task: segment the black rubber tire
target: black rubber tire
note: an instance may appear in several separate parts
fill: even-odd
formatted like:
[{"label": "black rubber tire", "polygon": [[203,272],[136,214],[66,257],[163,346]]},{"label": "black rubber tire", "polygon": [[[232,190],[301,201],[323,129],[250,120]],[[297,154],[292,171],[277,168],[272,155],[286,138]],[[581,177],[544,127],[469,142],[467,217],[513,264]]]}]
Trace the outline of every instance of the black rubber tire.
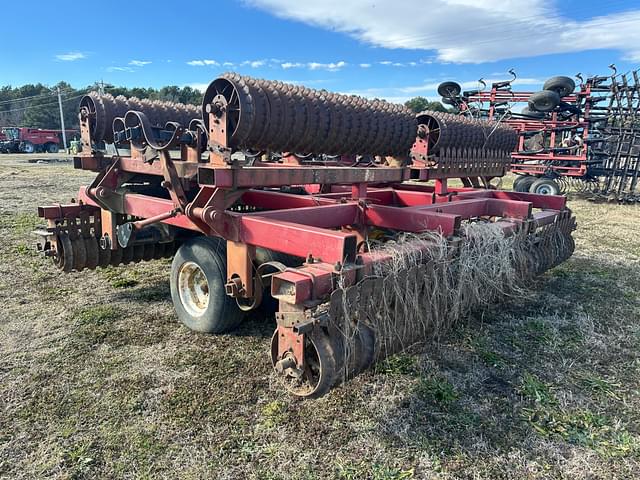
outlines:
[{"label": "black rubber tire", "polygon": [[571,78],[564,76],[557,76],[549,79],[545,82],[543,86],[543,90],[553,91],[559,94],[560,97],[564,97],[569,95],[573,93],[575,89],[575,82]]},{"label": "black rubber tire", "polygon": [[560,187],[556,181],[551,178],[546,177],[542,177],[533,182],[529,188],[529,192],[532,193],[546,195],[560,195]]},{"label": "black rubber tire", "polygon": [[557,92],[546,90],[542,91],[538,92],[531,95],[528,100],[528,105],[530,109],[540,112],[550,112],[560,104],[560,97]]},{"label": "black rubber tire", "polygon": [[530,187],[537,179],[536,177],[529,175],[523,175],[513,183],[513,191],[523,193],[529,192]]},{"label": "black rubber tire", "polygon": [[[227,278],[226,257],[226,242],[218,238],[198,236],[181,245],[174,257],[171,268],[170,285],[171,295],[177,315],[181,322],[191,330],[208,333],[221,333],[230,331],[239,325],[245,315],[239,308],[234,298],[226,295],[225,286]],[[207,280],[209,291],[208,305],[201,316],[195,316],[189,313],[182,304],[178,288],[178,277],[181,267],[187,262],[194,262],[203,272]]]},{"label": "black rubber tire", "polygon": [[438,94],[442,96],[442,97],[451,98],[457,97],[461,92],[461,87],[457,82],[448,81],[440,84],[437,89]]},{"label": "black rubber tire", "polygon": [[545,113],[543,112],[534,111],[529,108],[529,106],[525,106],[521,111],[521,115],[530,118],[538,120],[539,119],[544,119],[545,117]]},{"label": "black rubber tire", "polygon": [[50,153],[55,154],[59,152],[59,145],[55,143],[49,143],[47,146],[47,152]]},{"label": "black rubber tire", "polygon": [[21,147],[21,151],[24,153],[34,153],[36,152],[36,148],[33,143],[26,141],[25,143],[24,141]]},{"label": "black rubber tire", "polygon": [[[530,176],[526,174],[524,175],[517,175],[515,180],[513,181],[512,190],[517,192],[522,191],[518,189],[520,184],[532,176]],[[525,190],[528,191],[528,190],[529,189]]]}]

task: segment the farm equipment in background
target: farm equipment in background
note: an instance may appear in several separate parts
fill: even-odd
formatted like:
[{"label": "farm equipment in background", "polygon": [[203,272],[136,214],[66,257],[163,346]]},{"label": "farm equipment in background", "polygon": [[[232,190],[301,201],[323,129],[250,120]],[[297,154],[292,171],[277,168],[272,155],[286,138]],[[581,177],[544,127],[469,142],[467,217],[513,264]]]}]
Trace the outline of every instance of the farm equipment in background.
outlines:
[{"label": "farm equipment in background", "polygon": [[[581,192],[589,192],[597,197],[626,202],[634,202],[640,199],[638,184],[640,172],[640,82],[637,71],[619,75],[612,65],[613,74],[609,76],[593,76],[584,81],[580,75],[575,76],[580,82],[578,92],[573,79],[566,77],[554,77],[548,80],[540,92],[513,91],[512,80],[493,83],[490,90],[483,89],[463,92],[456,82],[445,82],[438,87],[445,103],[456,107],[460,115],[493,120],[506,124],[518,131],[520,138],[518,146],[512,155],[511,171],[519,175],[513,186],[516,191],[527,191],[543,194],[557,194],[566,192],[570,186]],[[511,109],[515,104],[527,102],[520,112]]]},{"label": "farm equipment in background", "polygon": [[[21,127],[2,127],[0,131],[2,135],[0,138],[0,152],[5,153],[58,153],[62,145],[61,135],[63,130],[54,130],[40,129]],[[65,133],[70,136],[80,133],[74,130],[66,130]]]},{"label": "farm equipment in background", "polygon": [[[92,184],[80,188],[77,203],[40,206],[37,214],[48,222],[37,233],[44,237],[39,247],[65,273],[173,256],[170,279],[171,294],[178,318],[193,331],[221,333],[237,327],[245,314],[270,296],[277,300],[276,327],[271,343],[271,360],[285,387],[296,396],[314,398],[371,366],[377,360],[427,338],[464,317],[472,309],[491,304],[508,293],[519,295],[522,283],[567,259],[573,253],[575,221],[564,197],[501,191],[492,187],[492,179],[505,175],[518,134],[498,123],[424,112],[416,116],[403,106],[231,74],[214,79],[206,91],[201,109],[192,106],[90,93],[82,99],[80,113],[82,153],[74,159],[74,167],[98,173]],[[449,178],[462,178],[463,188],[448,185]],[[112,154],[95,148],[104,142]]]}]

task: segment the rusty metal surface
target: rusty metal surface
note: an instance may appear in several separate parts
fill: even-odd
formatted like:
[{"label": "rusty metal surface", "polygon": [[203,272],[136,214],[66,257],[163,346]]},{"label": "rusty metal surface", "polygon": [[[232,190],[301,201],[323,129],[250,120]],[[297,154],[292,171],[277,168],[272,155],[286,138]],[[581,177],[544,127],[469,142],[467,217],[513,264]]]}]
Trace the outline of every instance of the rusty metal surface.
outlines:
[{"label": "rusty metal surface", "polygon": [[89,125],[93,140],[97,142],[104,141],[108,143],[113,142],[113,132],[112,128],[114,120],[118,117],[124,117],[127,112],[133,111],[145,113],[152,125],[164,126],[167,122],[176,122],[186,127],[192,120],[201,116],[199,108],[195,106],[178,103],[136,98],[136,97],[127,98],[123,96],[115,97],[109,94],[100,94],[96,92],[91,92],[81,99],[80,105],[81,115],[86,115],[89,120]]},{"label": "rusty metal surface", "polygon": [[472,149],[484,149],[511,153],[517,144],[518,138],[517,132],[508,126],[497,122],[477,119],[441,112],[423,111],[416,116],[418,125],[418,137],[424,139],[428,145],[428,153],[433,154],[445,149],[461,148]]},{"label": "rusty metal surface", "polygon": [[202,113],[204,123],[208,125],[211,106],[216,96],[223,95],[228,103],[229,128],[229,143],[231,147],[308,154],[343,154],[403,156],[408,154],[415,137],[416,121],[413,115],[406,107],[378,100],[372,101],[360,97],[337,94],[274,81],[260,80],[233,73],[227,73],[212,82],[205,93]]},{"label": "rusty metal surface", "polygon": [[[86,205],[71,204],[59,206],[59,210],[62,215],[54,219],[49,218],[49,225],[37,232],[44,238],[45,244],[41,246],[46,255],[51,257],[57,267],[66,272],[84,270],[130,263],[137,263],[141,261],[164,257],[169,258],[174,254],[176,247],[174,241],[162,243],[158,242],[122,248],[118,246],[114,236],[110,238],[116,243],[108,245],[104,243],[101,213],[100,209]],[[45,218],[47,213],[52,214],[45,209],[41,209],[40,214]]]}]

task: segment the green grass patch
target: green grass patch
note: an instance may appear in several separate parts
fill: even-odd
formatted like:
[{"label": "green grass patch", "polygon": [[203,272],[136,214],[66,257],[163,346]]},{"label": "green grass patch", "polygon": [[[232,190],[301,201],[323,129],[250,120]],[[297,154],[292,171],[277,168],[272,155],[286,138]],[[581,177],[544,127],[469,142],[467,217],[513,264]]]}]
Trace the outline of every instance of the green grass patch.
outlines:
[{"label": "green grass patch", "polygon": [[566,410],[559,408],[532,408],[523,410],[523,414],[532,427],[542,436],[554,439],[561,439],[567,442],[592,449],[605,456],[614,457],[640,454],[638,436],[630,433],[619,419],[585,409]]},{"label": "green grass patch", "polygon": [[525,329],[527,334],[538,342],[544,344],[548,344],[552,342],[553,338],[553,331],[551,327],[548,322],[542,319],[536,319],[534,318],[525,324]]},{"label": "green grass patch", "polygon": [[507,364],[505,358],[490,348],[487,338],[478,336],[479,337],[472,337],[470,342],[473,349],[486,365],[492,367],[503,367]]},{"label": "green grass patch", "polygon": [[14,251],[20,256],[32,256],[36,253],[35,249],[31,246],[21,242],[17,243],[14,247]]},{"label": "green grass patch", "polygon": [[420,371],[416,356],[408,354],[402,353],[387,357],[384,361],[377,363],[374,370],[378,373],[383,373],[397,375],[417,375]]},{"label": "green grass patch", "polygon": [[115,267],[108,267],[101,270],[101,274],[105,277],[114,288],[120,288],[124,289],[133,287],[139,285],[139,274],[137,270],[133,270]]},{"label": "green grass patch", "polygon": [[261,410],[261,418],[262,416],[261,426],[268,429],[274,428],[285,423],[287,418],[287,408],[285,403],[281,401],[275,400],[264,405]]},{"label": "green grass patch", "polygon": [[76,312],[75,316],[81,324],[85,324],[100,325],[108,322],[112,322],[120,318],[121,312],[117,308],[110,305],[96,305],[98,306],[86,307]]},{"label": "green grass patch", "polygon": [[416,395],[423,399],[436,402],[445,405],[451,404],[459,398],[459,394],[451,383],[444,377],[436,375],[424,378],[421,378],[415,388]]},{"label": "green grass patch", "polygon": [[125,342],[126,332],[122,332],[115,326],[115,322],[122,317],[122,312],[116,307],[109,305],[99,305],[88,307],[78,310],[73,316],[78,324],[73,336],[83,344],[88,345],[93,345],[103,343],[107,343],[120,345]]},{"label": "green grass patch", "polygon": [[6,228],[17,234],[25,234],[37,228],[42,223],[41,219],[32,213],[20,212],[22,213],[10,214],[4,214],[0,215],[0,228]]},{"label": "green grass patch", "polygon": [[525,373],[522,378],[521,384],[518,390],[521,395],[527,399],[538,404],[547,405],[556,403],[556,399],[551,390],[551,388],[537,377],[529,373]]},{"label": "green grass patch", "polygon": [[620,400],[623,396],[619,393],[623,388],[620,383],[609,381],[591,374],[587,374],[579,378],[580,386],[600,397],[608,397],[613,399]]},{"label": "green grass patch", "polygon": [[340,461],[336,461],[336,478],[343,480],[358,480],[362,479],[379,480],[399,480],[414,479],[415,471],[413,468],[407,469],[396,467],[392,467],[376,463],[372,463],[364,461],[359,463]]}]

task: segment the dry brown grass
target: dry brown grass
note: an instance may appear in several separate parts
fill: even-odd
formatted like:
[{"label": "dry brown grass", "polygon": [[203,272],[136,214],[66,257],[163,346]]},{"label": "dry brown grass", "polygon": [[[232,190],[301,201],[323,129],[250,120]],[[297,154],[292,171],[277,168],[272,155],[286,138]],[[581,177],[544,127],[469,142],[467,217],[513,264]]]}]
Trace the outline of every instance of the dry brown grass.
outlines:
[{"label": "dry brown grass", "polygon": [[234,335],[209,336],[192,333],[177,323],[168,294],[168,262],[160,261],[109,271],[62,274],[30,250],[35,205],[74,196],[80,183],[91,178],[67,165],[31,165],[0,156],[0,351],[0,478],[388,478],[637,478],[640,473],[640,324],[640,211],[637,207],[596,204],[573,198],[571,204],[579,219],[575,257],[538,280],[532,296],[494,306],[438,340],[392,358],[317,401],[293,401],[272,377],[267,354],[273,321],[254,314]]}]

